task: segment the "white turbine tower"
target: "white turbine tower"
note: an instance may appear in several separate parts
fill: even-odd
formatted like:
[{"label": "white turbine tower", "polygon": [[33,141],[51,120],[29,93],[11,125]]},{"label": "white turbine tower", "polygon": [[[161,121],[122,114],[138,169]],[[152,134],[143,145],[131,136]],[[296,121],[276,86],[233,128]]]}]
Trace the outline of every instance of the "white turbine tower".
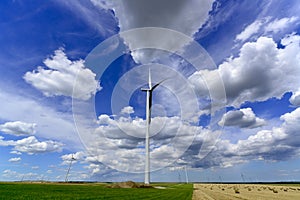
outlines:
[{"label": "white turbine tower", "polygon": [[73,156],[73,155],[72,153],[72,158],[71,158],[69,166],[67,172],[65,179],[65,182],[68,182],[68,177],[72,163],[72,162],[76,160]]},{"label": "white turbine tower", "polygon": [[145,178],[144,182],[145,184],[149,184],[150,182],[150,159],[149,144],[150,126],[151,120],[151,116],[152,98],[152,93],[156,87],[158,87],[164,80],[152,86],[151,79],[151,73],[149,68],[148,83],[149,88],[141,88],[141,90],[147,93],[146,106],[146,121],[147,125],[146,129],[145,146],[146,157],[145,164]]}]

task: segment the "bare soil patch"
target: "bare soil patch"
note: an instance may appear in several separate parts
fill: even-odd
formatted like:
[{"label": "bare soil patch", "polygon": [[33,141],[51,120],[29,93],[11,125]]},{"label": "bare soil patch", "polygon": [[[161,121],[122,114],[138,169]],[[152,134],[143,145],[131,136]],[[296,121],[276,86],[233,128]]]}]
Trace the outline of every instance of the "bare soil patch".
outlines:
[{"label": "bare soil patch", "polygon": [[127,181],[125,182],[116,183],[114,184],[106,186],[109,188],[154,188],[151,185],[139,184],[132,181]]}]

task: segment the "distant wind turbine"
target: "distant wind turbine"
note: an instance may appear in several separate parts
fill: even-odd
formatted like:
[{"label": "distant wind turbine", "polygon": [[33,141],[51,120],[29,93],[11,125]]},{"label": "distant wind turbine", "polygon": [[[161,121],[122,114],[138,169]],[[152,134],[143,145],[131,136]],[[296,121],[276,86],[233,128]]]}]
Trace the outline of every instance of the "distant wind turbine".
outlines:
[{"label": "distant wind turbine", "polygon": [[223,183],[222,177],[220,175],[219,177],[220,183]]},{"label": "distant wind turbine", "polygon": [[144,182],[145,184],[149,184],[150,182],[150,159],[149,144],[150,126],[151,120],[151,116],[152,98],[152,93],[156,87],[157,88],[163,81],[167,80],[166,79],[152,86],[151,77],[151,72],[149,68],[148,83],[149,88],[141,88],[141,90],[147,93],[146,108],[146,121],[147,125],[146,129],[145,146],[146,155],[145,166],[145,178]]},{"label": "distant wind turbine", "polygon": [[245,178],[243,173],[241,173],[241,177],[243,181],[244,182],[245,182]]},{"label": "distant wind turbine", "polygon": [[65,179],[65,182],[68,182],[68,177],[72,163],[72,162],[76,160],[73,156],[73,155],[72,153],[72,157],[67,171]]},{"label": "distant wind turbine", "polygon": [[181,183],[181,176],[179,170],[178,173],[179,183]]},{"label": "distant wind turbine", "polygon": [[186,166],[184,167],[185,171],[186,182],[188,185],[189,181],[188,176],[187,167]]}]

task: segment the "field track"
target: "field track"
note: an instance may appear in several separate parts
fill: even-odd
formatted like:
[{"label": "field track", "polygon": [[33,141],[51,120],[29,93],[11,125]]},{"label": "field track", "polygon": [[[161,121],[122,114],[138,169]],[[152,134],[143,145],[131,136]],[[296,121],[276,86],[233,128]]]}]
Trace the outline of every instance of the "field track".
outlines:
[{"label": "field track", "polygon": [[251,200],[255,199],[258,200],[271,200],[269,199],[276,200],[300,200],[300,186],[286,186],[270,185],[248,184],[194,184],[194,190],[192,200]]}]

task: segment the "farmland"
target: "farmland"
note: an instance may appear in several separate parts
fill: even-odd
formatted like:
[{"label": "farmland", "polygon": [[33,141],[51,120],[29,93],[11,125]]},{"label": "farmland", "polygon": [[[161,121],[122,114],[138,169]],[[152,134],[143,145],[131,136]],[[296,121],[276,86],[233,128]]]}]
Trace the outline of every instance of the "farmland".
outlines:
[{"label": "farmland", "polygon": [[285,184],[281,185],[271,184],[265,184],[267,185],[259,184],[194,184],[194,189],[193,200],[229,200],[242,199],[247,200],[258,199],[265,200],[270,199],[275,200],[279,200],[283,199],[288,200],[293,200],[300,199],[300,185],[293,185]]},{"label": "farmland", "polygon": [[300,184],[219,184],[193,184],[185,184],[165,183],[153,184],[153,188],[110,188],[113,184],[99,183],[83,183],[79,184],[53,183],[21,183],[9,182],[7,183],[0,183],[0,199],[60,199],[104,199],[133,200],[137,199],[162,200],[171,200],[175,199],[182,200],[213,200],[258,199],[264,200],[267,199],[280,200],[278,199],[293,200],[300,199]]},{"label": "farmland", "polygon": [[193,188],[193,184],[160,184],[154,185],[161,189],[151,188],[107,188],[108,184],[99,184],[95,183],[91,184],[85,184],[41,183],[0,183],[0,199],[26,199],[30,200],[39,199],[108,199],[137,200],[143,199],[160,200],[169,199],[167,200],[176,199],[189,200],[192,198]]}]

